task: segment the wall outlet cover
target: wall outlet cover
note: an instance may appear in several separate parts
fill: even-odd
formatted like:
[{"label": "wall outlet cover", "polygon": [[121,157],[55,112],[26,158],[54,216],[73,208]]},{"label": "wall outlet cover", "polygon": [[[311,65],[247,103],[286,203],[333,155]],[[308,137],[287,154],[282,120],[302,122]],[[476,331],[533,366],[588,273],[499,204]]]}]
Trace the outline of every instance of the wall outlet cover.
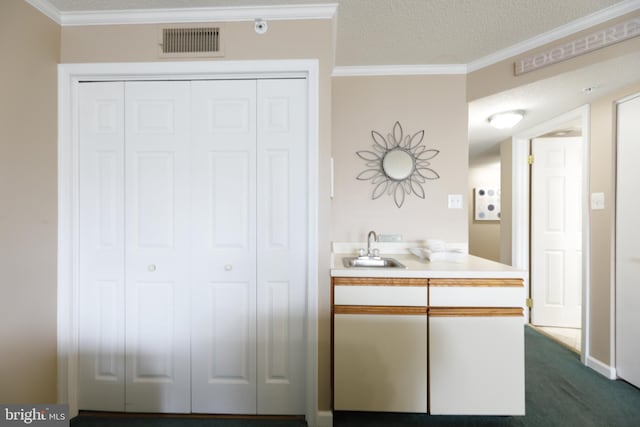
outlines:
[{"label": "wall outlet cover", "polygon": [[402,235],[398,234],[379,234],[378,237],[378,242],[402,242]]}]

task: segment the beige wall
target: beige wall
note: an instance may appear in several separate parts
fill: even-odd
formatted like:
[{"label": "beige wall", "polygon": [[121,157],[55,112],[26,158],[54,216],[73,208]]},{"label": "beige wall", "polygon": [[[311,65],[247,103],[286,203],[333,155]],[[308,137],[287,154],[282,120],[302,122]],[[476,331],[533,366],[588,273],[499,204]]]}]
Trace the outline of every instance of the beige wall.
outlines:
[{"label": "beige wall", "polygon": [[[369,230],[385,233],[401,234],[406,241],[436,238],[452,242],[468,242],[467,209],[451,210],[447,208],[447,194],[460,194],[465,196],[464,206],[468,204],[467,191],[468,144],[467,133],[467,106],[465,98],[465,76],[431,76],[338,77],[333,79],[333,149],[335,186],[332,207],[332,241],[364,241]],[[366,162],[356,155],[357,150],[372,150],[371,130],[375,130],[385,136],[391,132],[396,121],[400,122],[406,134],[413,134],[421,130],[425,131],[423,143],[427,148],[441,151],[431,162],[431,167],[440,174],[440,179],[427,182],[424,186],[426,198],[422,199],[412,194],[406,197],[403,207],[398,208],[388,194],[372,201],[373,183],[355,179],[366,167]]]},{"label": "beige wall", "polygon": [[468,196],[469,204],[468,208],[469,216],[469,254],[500,262],[500,221],[478,221],[474,220],[474,189],[480,187],[501,188],[501,172],[500,157],[496,157],[493,162],[488,160],[480,164],[469,165],[469,189]]},{"label": "beige wall", "polygon": [[0,4],[0,80],[2,87],[0,102],[0,126],[2,133],[0,140],[0,266],[2,277],[0,286],[0,403],[56,403],[56,284],[57,208],[56,197],[57,162],[56,65],[58,61],[60,45],[60,27],[22,0],[3,0]]},{"label": "beige wall", "polygon": [[[217,58],[202,58],[201,60],[285,59],[316,58],[321,60],[322,74],[325,78],[330,75],[333,65],[333,20],[269,21],[268,33],[261,35],[254,33],[254,22],[215,23],[204,23],[222,27],[222,41],[224,45],[224,56]],[[121,25],[67,26],[62,28],[61,63],[89,62],[175,61],[181,58],[167,59],[160,58],[158,45],[160,32],[164,26],[159,24],[147,25]]]},{"label": "beige wall", "polygon": [[607,364],[613,364],[610,355],[611,329],[611,296],[615,286],[614,275],[615,262],[614,258],[615,236],[615,154],[616,150],[615,133],[615,102],[629,95],[640,93],[640,78],[638,83],[609,96],[599,99],[591,104],[590,167],[590,193],[603,192],[605,196],[605,210],[591,210],[590,233],[591,262],[590,269],[591,286],[590,299],[591,326],[590,333],[591,356]]},{"label": "beige wall", "polygon": [[501,179],[501,213],[500,236],[500,262],[508,265],[512,265],[512,215],[512,206],[513,194],[512,173],[513,163],[512,159],[513,153],[512,139],[504,140],[500,145]]}]

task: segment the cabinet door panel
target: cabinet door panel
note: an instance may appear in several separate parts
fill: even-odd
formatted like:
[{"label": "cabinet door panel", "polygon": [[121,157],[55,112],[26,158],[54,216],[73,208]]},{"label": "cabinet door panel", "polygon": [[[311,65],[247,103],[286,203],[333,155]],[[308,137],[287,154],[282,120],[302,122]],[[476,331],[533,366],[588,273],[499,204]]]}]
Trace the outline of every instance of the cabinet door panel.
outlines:
[{"label": "cabinet door panel", "polygon": [[521,316],[507,317],[443,317],[429,318],[429,331],[430,413],[434,415],[524,415],[524,341],[523,320]]},{"label": "cabinet door panel", "polygon": [[427,315],[393,315],[337,314],[334,318],[334,410],[405,412],[425,413],[427,409]]}]

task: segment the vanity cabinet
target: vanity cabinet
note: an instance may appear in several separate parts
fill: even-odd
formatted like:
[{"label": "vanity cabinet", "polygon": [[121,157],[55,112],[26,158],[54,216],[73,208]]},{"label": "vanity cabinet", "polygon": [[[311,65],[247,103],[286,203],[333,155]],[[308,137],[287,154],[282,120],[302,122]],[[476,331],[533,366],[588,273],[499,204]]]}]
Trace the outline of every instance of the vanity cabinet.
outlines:
[{"label": "vanity cabinet", "polygon": [[518,279],[429,279],[429,369],[430,401],[429,412],[434,415],[525,415],[524,377],[524,346],[523,313],[524,290],[522,280]]},{"label": "vanity cabinet", "polygon": [[426,413],[428,400],[427,365],[427,279],[346,278],[333,278],[333,374],[334,410],[408,412]]},{"label": "vanity cabinet", "polygon": [[490,279],[486,278],[447,279],[441,278],[332,277],[333,406],[335,410],[429,413],[435,415],[525,415],[524,380],[524,324],[523,320],[524,286],[521,278]]}]

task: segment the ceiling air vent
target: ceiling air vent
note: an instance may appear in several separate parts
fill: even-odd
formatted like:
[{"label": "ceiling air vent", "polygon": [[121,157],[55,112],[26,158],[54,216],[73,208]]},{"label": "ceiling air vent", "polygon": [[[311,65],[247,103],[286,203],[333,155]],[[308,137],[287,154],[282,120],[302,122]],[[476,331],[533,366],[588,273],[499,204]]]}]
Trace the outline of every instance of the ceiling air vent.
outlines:
[{"label": "ceiling air vent", "polygon": [[189,27],[185,28],[163,28],[162,32],[160,45],[161,49],[161,56],[173,57],[178,56],[222,56],[221,41],[221,32],[219,27]]}]

